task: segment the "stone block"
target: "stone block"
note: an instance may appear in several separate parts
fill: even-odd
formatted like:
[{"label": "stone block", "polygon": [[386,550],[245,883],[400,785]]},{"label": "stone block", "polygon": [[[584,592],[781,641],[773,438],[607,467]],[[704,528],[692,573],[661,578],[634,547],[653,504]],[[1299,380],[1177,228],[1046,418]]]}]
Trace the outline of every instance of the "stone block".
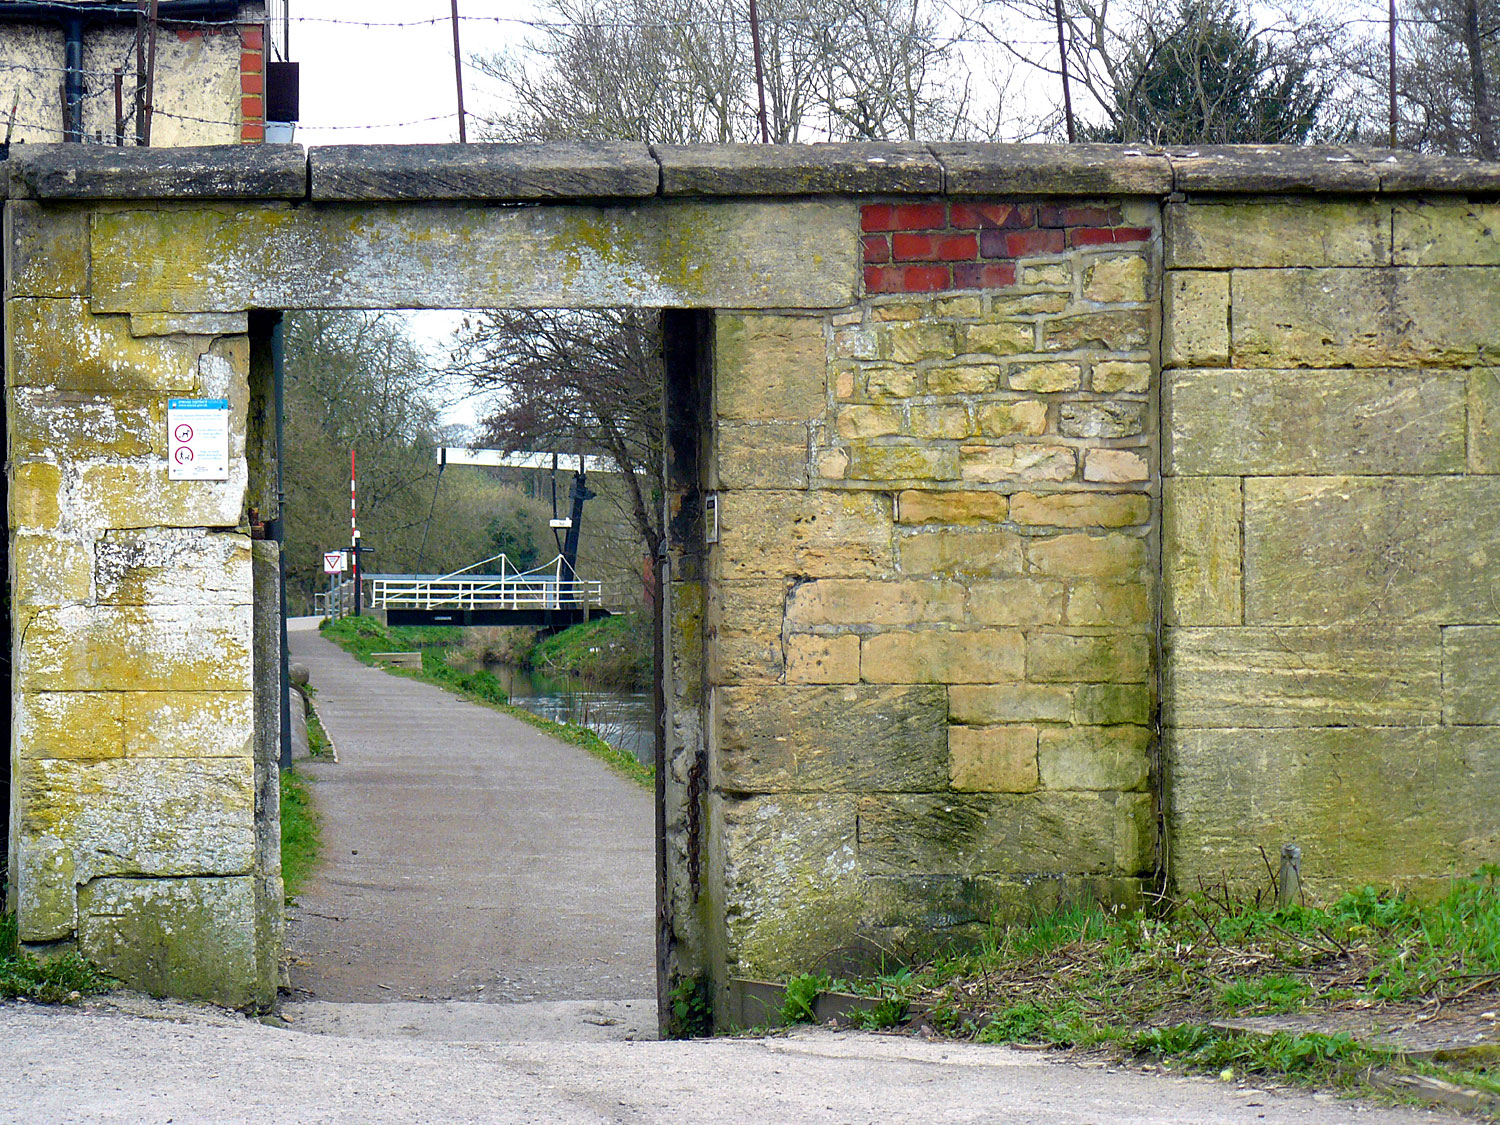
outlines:
[{"label": "stone block", "polygon": [[832,636],[793,634],[786,641],[786,683],[827,684],[854,684],[860,681],[860,644],[858,636],[851,634]]},{"label": "stone block", "polygon": [[254,756],[253,695],[248,691],[212,691],[156,692],[119,692],[122,721],[122,750],[130,758],[250,759]]},{"label": "stone block", "polygon": [[840,448],[817,451],[814,456],[814,468],[818,477],[825,481],[841,481],[847,479],[850,461],[848,450]]},{"label": "stone block", "polygon": [[[300,146],[224,143],[197,145],[171,140],[174,122],[164,114],[158,122],[157,148],[112,145],[28,144],[10,157],[10,193],[13,198],[25,197],[50,200],[123,200],[218,199],[304,199],[308,189],[307,156]],[[168,98],[158,98],[158,108],[165,110]],[[162,52],[165,57],[171,48],[164,43]],[[212,96],[200,87],[199,96]]]},{"label": "stone block", "polygon": [[1152,668],[1150,639],[1142,635],[1109,634],[1103,635],[1075,635],[1060,633],[1033,633],[1028,639],[1026,658],[1026,679],[1040,683],[1062,682],[1123,684],[1147,682]]},{"label": "stone block", "polygon": [[1174,728],[1217,727],[1420,726],[1440,722],[1442,691],[1439,629],[1435,626],[1383,627],[1345,623],[1334,627],[1173,629],[1165,637],[1164,719]]},{"label": "stone block", "polygon": [[1164,471],[1178,475],[1249,476],[1335,474],[1427,474],[1463,472],[1466,440],[1465,376],[1461,373],[1382,370],[1341,371],[1301,370],[1182,370],[1169,372],[1163,381],[1166,420]]},{"label": "stone block", "polygon": [[799,489],[807,487],[809,451],[808,426],[804,423],[775,423],[750,424],[719,422],[716,447],[720,488],[769,489]]},{"label": "stone block", "polygon": [[967,325],[963,330],[963,349],[965,353],[1002,357],[1038,351],[1037,326],[1029,321],[1010,321],[996,323]]},{"label": "stone block", "polygon": [[111,875],[160,876],[251,873],[255,855],[254,762],[245,757],[202,759],[113,758],[97,760],[32,759],[19,762],[14,778],[20,818],[13,829],[27,858],[22,872],[43,870],[36,862],[52,851],[70,856],[65,863],[43,864],[67,880],[54,891],[71,901],[74,885]]},{"label": "stone block", "polygon": [[1383,202],[1336,202],[1307,199],[1281,201],[1261,200],[1225,203],[1192,202],[1167,205],[1165,239],[1168,270],[1203,269],[1388,265],[1391,260],[1391,205]]},{"label": "stone block", "polygon": [[939,530],[904,536],[899,541],[901,569],[905,575],[961,575],[982,576],[1002,574],[1020,574],[1022,567],[1022,540],[1013,531],[987,530],[960,532]]},{"label": "stone block", "polygon": [[1035,538],[1026,540],[1026,554],[1029,571],[1044,576],[1064,578],[1093,578],[1117,581],[1139,578],[1143,574],[1147,559],[1146,542],[1139,537],[1122,533],[1095,534],[1069,533],[1046,538]]},{"label": "stone block", "polygon": [[269,203],[126,208],[96,214],[91,244],[95,309],[126,312],[238,312],[252,308],[322,308],[633,307],[843,309],[853,304],[860,275],[857,206],[853,201],[645,201],[611,205],[566,204],[507,207],[442,203],[367,204],[358,207],[291,208]]},{"label": "stone block", "polygon": [[41,759],[69,759],[96,760],[124,757],[123,703],[129,692],[21,692],[15,698],[14,729],[14,750],[18,760]]},{"label": "stone block", "polygon": [[1073,278],[1071,264],[1064,262],[1044,263],[1024,266],[1021,272],[1020,284],[1027,286],[1059,288],[1071,291]]},{"label": "stone block", "polygon": [[968,364],[930,368],[925,375],[927,391],[935,395],[981,394],[993,392],[999,384],[1001,369],[997,364]]},{"label": "stone block", "polygon": [[247,604],[223,606],[66,606],[36,612],[17,647],[17,684],[28,691],[151,690],[246,690],[251,682],[251,607]]},{"label": "stone block", "polygon": [[64,463],[89,459],[128,458],[158,453],[164,455],[166,446],[164,402],[133,395],[104,395],[17,386],[11,396],[9,420],[12,456],[33,457]]},{"label": "stone block", "polygon": [[949,728],[950,777],[952,789],[962,792],[1025,793],[1038,789],[1038,733],[1036,727],[1019,725],[981,727],[955,726]]},{"label": "stone block", "polygon": [[862,638],[861,678],[868,683],[931,684],[987,683],[1021,679],[1023,672],[1026,647],[1024,637],[1018,630],[991,628],[979,630],[928,630],[879,633]]},{"label": "stone block", "polygon": [[881,357],[899,364],[910,364],[925,360],[939,360],[952,359],[956,353],[956,338],[954,328],[945,324],[913,322],[892,324],[881,329],[882,342]]},{"label": "stone block", "polygon": [[[1044,402],[1028,400],[1012,402],[990,402],[979,406],[977,411],[978,431],[981,435],[991,437],[1005,437],[1013,435],[1039,436],[1047,431],[1047,407]],[[952,436],[967,436],[960,434]]]},{"label": "stone block", "polygon": [[1484,624],[1500,621],[1500,593],[1487,560],[1500,558],[1500,529],[1492,515],[1500,506],[1500,478],[1478,477],[1375,477],[1253,478],[1245,482],[1245,619],[1248,624],[1330,624],[1359,621],[1380,621]]},{"label": "stone block", "polygon": [[[865,393],[873,402],[908,398],[916,394],[919,386],[919,379],[915,370],[909,368],[873,367],[866,370],[865,379]],[[988,387],[993,387],[998,376],[998,369],[993,369],[986,374],[981,373],[979,380]],[[930,378],[937,378],[943,372],[933,372]],[[952,393],[934,389],[934,393]]]},{"label": "stone block", "polygon": [[1071,584],[1068,591],[1065,617],[1066,623],[1072,626],[1099,626],[1144,627],[1152,621],[1150,587],[1142,581],[1111,582],[1079,581]]},{"label": "stone block", "polygon": [[1229,357],[1230,273],[1173,270],[1165,276],[1162,337],[1163,365],[1169,367],[1227,364]]},{"label": "stone block", "polygon": [[1008,370],[1007,384],[1012,391],[1040,393],[1051,393],[1078,389],[1081,384],[1081,369],[1077,363],[1049,362],[1014,366]]},{"label": "stone block", "polygon": [[1071,447],[1038,443],[1020,443],[1012,445],[967,445],[960,448],[960,472],[963,480],[978,484],[1009,483],[1059,482],[1072,479],[1076,472],[1076,454]]},{"label": "stone block", "polygon": [[1003,683],[999,684],[953,685],[949,687],[949,719],[955,723],[985,725],[998,723],[1069,722],[1073,712],[1073,692],[1069,687],[1060,685],[1036,685],[1021,683]]},{"label": "stone block", "polygon": [[1150,479],[1149,462],[1143,453],[1127,449],[1089,449],[1085,455],[1083,477],[1085,481],[1112,484],[1142,483]]},{"label": "stone block", "polygon": [[99,604],[119,605],[247,604],[251,601],[250,542],[248,535],[169,528],[106,530],[95,546],[94,578]]},{"label": "stone block", "polygon": [[885,626],[964,621],[965,589],[956,582],[932,581],[868,581],[837,579],[823,579],[796,584],[786,599],[786,621],[791,628],[826,625],[843,626],[868,625]]},{"label": "stone block", "polygon": [[1120,494],[1095,492],[1030,493],[1021,491],[1011,496],[1011,517],[1017,524],[1077,528],[1117,528],[1145,524],[1149,519],[1151,503],[1148,496],[1134,493]]},{"label": "stone block", "polygon": [[781,980],[820,964],[854,942],[864,907],[864,892],[860,877],[854,797],[848,795],[776,793],[772,795],[714,800],[710,816],[722,825],[725,970],[731,976]]},{"label": "stone block", "polygon": [[247,472],[243,458],[231,457],[229,482],[168,481],[166,462],[85,465],[80,469],[63,514],[64,522],[80,528],[138,528],[144,526],[235,529],[243,517]]},{"label": "stone block", "polygon": [[714,380],[715,408],[719,419],[803,421],[823,416],[826,402],[826,347],[820,318],[720,313],[715,316],[714,341]]},{"label": "stone block", "polygon": [[977,625],[1020,625],[1061,624],[1063,619],[1064,588],[1063,583],[1032,578],[975,581],[970,585],[968,593],[968,619]]},{"label": "stone block", "polygon": [[962,296],[935,300],[932,305],[933,314],[943,318],[974,319],[981,317],[984,312],[984,303],[982,298],[977,296]]},{"label": "stone block", "polygon": [[872,874],[937,874],[1111,872],[1116,871],[1116,796],[1102,793],[1039,792],[1031,794],[872,794],[858,799],[859,853],[863,868]]},{"label": "stone block", "polygon": [[1500,349],[1500,323],[1489,312],[1500,300],[1500,270],[1462,267],[1378,269],[1237,270],[1233,276],[1233,354],[1236,367],[1334,367],[1473,366]]},{"label": "stone block", "polygon": [[56,535],[19,533],[12,537],[10,551],[13,603],[19,609],[86,603],[93,595],[91,551],[86,543]]},{"label": "stone block", "polygon": [[1239,478],[1202,477],[1198,478],[1166,478],[1163,482],[1162,517],[1162,593],[1164,622],[1170,625],[1237,625],[1243,621],[1241,520],[1243,507],[1242,487]]},{"label": "stone block", "polygon": [[720,497],[720,543],[717,553],[721,579],[778,578],[792,576],[819,577],[878,577],[894,573],[892,502],[887,496],[866,492],[727,492]]},{"label": "stone block", "polygon": [[1091,387],[1097,393],[1145,393],[1149,391],[1151,382],[1151,366],[1149,362],[1112,360],[1103,360],[1092,363]]},{"label": "stone block", "polygon": [[956,480],[959,476],[959,452],[951,447],[919,445],[877,445],[861,443],[849,446],[846,479],[872,481],[939,481]]},{"label": "stone block", "polygon": [[1442,629],[1442,681],[1444,723],[1457,725],[1500,725],[1500,626],[1454,626]]},{"label": "stone block", "polygon": [[844,359],[874,360],[880,357],[880,336],[872,329],[858,324],[842,326],[833,332],[831,354],[836,357]]},{"label": "stone block", "polygon": [[1039,737],[1038,759],[1041,787],[1051,790],[1093,790],[1142,791],[1146,789],[1150,772],[1151,729],[1143,726],[1121,725],[1117,726],[1083,726],[1043,729]]},{"label": "stone block", "polygon": [[[910,411],[910,432],[914,437],[930,439],[962,439],[971,435],[972,430],[967,409],[963,405],[941,404],[943,405],[913,406]],[[981,429],[985,415],[981,408]]]},{"label": "stone block", "polygon": [[88,288],[89,258],[89,212],[85,207],[45,207],[27,200],[13,200],[4,206],[6,295],[16,297],[67,297],[84,295]]},{"label": "stone block", "polygon": [[193,392],[197,385],[197,360],[206,342],[183,338],[137,339],[131,335],[128,316],[92,316],[87,301],[71,298],[47,299],[14,298],[7,301],[7,371],[11,387],[34,387],[61,392],[76,392],[112,395],[120,393],[157,396]]},{"label": "stone block", "polygon": [[12,463],[9,493],[9,526],[14,529],[49,530],[57,527],[60,519],[60,495],[62,488],[62,472],[59,466],[45,463]]},{"label": "stone block", "polygon": [[1478,728],[1353,728],[1307,730],[1203,730],[1174,732],[1167,751],[1173,784],[1169,829],[1179,884],[1226,877],[1240,887],[1266,885],[1261,849],[1274,856],[1281,843],[1297,841],[1304,850],[1302,877],[1309,901],[1326,901],[1366,884],[1389,885],[1466,875],[1495,857],[1500,821],[1493,795],[1500,790],[1500,744],[1490,731]]},{"label": "stone block", "polygon": [[1106,401],[1084,402],[1063,402],[1059,406],[1059,432],[1069,437],[1114,439],[1138,435],[1145,431],[1145,403],[1133,401]]},{"label": "stone block", "polygon": [[104,878],[89,883],[79,889],[79,951],[102,971],[133,989],[172,999],[209,1001],[231,1008],[264,1007],[274,1000],[255,985],[260,973],[254,940],[257,912],[252,877],[170,878],[166,879]]},{"label": "stone block", "polygon": [[1086,725],[1105,725],[1124,724],[1147,725],[1151,723],[1153,707],[1153,694],[1150,686],[1143,684],[1101,684],[1080,684],[1073,692],[1073,722]]},{"label": "stone block", "polygon": [[1488,367],[1471,369],[1468,373],[1467,401],[1468,405],[1468,452],[1467,469],[1469,473],[1488,474],[1500,473],[1500,369]]},{"label": "stone block", "polygon": [[781,580],[714,582],[709,586],[701,625],[714,642],[707,646],[710,663],[709,676],[712,683],[777,682],[784,677],[783,619],[787,585]]},{"label": "stone block", "polygon": [[[308,152],[310,198],[316,201],[481,200],[594,199],[656,195],[664,169],[645,144],[613,142],[552,142],[544,144],[439,144],[418,146],[375,144],[317,146]],[[691,155],[671,146],[672,162],[694,163]]]},{"label": "stone block", "polygon": [[936,790],[947,786],[947,705],[943,687],[835,686],[786,686],[723,687],[716,690],[717,740],[717,785],[727,792]]},{"label": "stone block", "polygon": [[248,330],[248,313],[195,313],[177,314],[147,313],[130,315],[130,329],[132,336],[141,337],[180,335],[216,337],[247,334]]},{"label": "stone block", "polygon": [[1395,264],[1405,266],[1500,266],[1500,207],[1493,203],[1449,198],[1440,200],[1421,200],[1403,201],[1394,206],[1392,233]]},{"label": "stone block", "polygon": [[994,492],[946,491],[941,492],[906,490],[897,495],[896,516],[898,524],[910,526],[934,524],[982,525],[1002,522],[1006,519],[1008,508],[1006,495]]},{"label": "stone block", "polygon": [[1139,351],[1150,345],[1150,314],[1143,309],[1088,313],[1050,319],[1044,322],[1044,346],[1047,351],[1069,351],[1081,349],[1100,349],[1114,351]]},{"label": "stone block", "polygon": [[928,146],[944,167],[946,191],[955,195],[986,195],[998,197],[1096,198],[1119,195],[1162,196],[1173,190],[1173,164],[1158,151],[1129,151],[1113,145],[968,142],[937,142]]},{"label": "stone block", "polygon": [[1085,300],[1104,304],[1137,303],[1148,300],[1148,262],[1144,256],[1135,254],[1097,259],[1085,267],[1083,294]]}]

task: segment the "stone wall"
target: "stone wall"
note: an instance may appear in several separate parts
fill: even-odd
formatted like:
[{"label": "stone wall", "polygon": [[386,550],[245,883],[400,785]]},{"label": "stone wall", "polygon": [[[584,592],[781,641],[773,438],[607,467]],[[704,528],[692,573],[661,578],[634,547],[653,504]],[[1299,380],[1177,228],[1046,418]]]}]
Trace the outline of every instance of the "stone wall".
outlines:
[{"label": "stone wall", "polygon": [[1500,354],[1500,210],[1490,203],[1421,196],[1396,199],[1190,199],[1167,206],[1164,419],[1166,727],[1171,871],[1177,885],[1192,888],[1201,880],[1265,881],[1259,847],[1274,856],[1284,841],[1302,845],[1307,891],[1322,898],[1366,881],[1424,884],[1467,873],[1500,854],[1500,702],[1500,597],[1495,584],[1500,458],[1495,360]]},{"label": "stone wall", "polygon": [[810,951],[839,963],[976,936],[992,921],[1081,897],[1133,902],[1156,864],[1152,779],[1154,504],[1151,485],[1158,209],[1154,202],[972,199],[865,204],[861,209],[867,297],[847,309],[808,315],[719,314],[715,323],[714,374],[719,541],[710,553],[709,640],[715,844],[722,849],[725,965],[728,976],[772,977],[806,970]]},{"label": "stone wall", "polygon": [[[275,614],[267,546],[250,542],[249,506],[268,514],[263,332],[271,309],[664,306],[668,352],[664,677],[658,804],[661,987],[707,978],[727,1003],[732,979],[864,962],[980,934],[989,922],[1080,900],[1135,903],[1150,886],[1260,881],[1261,849],[1301,843],[1308,893],[1325,897],[1366,879],[1427,884],[1499,857],[1495,567],[1497,223],[1500,167],[1353,150],[1199,150],[1182,155],[1091,147],[878,145],[820,149],[592,147],[158,151],[36,146],[11,161],[4,247],[15,681],[11,870],[23,939],[39,949],[76,946],[135,984],[251,1006],[270,997],[279,927],[266,643]],[[226,484],[168,482],[163,454],[165,398],[215,392],[235,403],[235,478]]]}]

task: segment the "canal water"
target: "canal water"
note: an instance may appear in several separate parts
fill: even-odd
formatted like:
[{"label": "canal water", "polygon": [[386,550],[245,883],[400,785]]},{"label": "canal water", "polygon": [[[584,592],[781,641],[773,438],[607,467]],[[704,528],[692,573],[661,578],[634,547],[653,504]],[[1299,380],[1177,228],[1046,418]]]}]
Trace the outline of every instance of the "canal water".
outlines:
[{"label": "canal water", "polygon": [[511,703],[547,719],[587,727],[612,746],[630,753],[643,763],[650,765],[654,758],[654,721],[652,697],[649,692],[627,692],[596,689],[570,677],[549,676],[532,670],[493,668],[494,675],[508,688]]}]

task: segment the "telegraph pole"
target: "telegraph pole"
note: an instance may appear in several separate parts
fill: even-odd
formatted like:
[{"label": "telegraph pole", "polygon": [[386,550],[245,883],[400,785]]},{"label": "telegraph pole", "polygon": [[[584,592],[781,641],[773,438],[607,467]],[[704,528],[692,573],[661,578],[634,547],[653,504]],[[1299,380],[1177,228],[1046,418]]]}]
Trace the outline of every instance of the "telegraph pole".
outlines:
[{"label": "telegraph pole", "polygon": [[460,143],[466,143],[466,125],[463,92],[462,63],[460,45],[460,33],[458,7],[458,0],[451,0],[453,43],[454,50],[459,139]]}]

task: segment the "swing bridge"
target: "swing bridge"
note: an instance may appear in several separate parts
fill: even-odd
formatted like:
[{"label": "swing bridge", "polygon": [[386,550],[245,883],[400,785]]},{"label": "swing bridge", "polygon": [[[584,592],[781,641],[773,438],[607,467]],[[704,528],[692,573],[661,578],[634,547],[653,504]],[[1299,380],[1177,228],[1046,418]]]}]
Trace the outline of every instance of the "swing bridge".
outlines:
[{"label": "swing bridge", "polygon": [[[546,563],[523,571],[502,553],[445,575],[363,573],[358,578],[363,609],[382,615],[388,626],[443,625],[468,626],[520,626],[560,628],[586,620],[600,612],[602,582],[581,579],[563,553]],[[314,610],[337,619],[355,612],[355,579],[343,573],[322,597],[324,603]]]}]

